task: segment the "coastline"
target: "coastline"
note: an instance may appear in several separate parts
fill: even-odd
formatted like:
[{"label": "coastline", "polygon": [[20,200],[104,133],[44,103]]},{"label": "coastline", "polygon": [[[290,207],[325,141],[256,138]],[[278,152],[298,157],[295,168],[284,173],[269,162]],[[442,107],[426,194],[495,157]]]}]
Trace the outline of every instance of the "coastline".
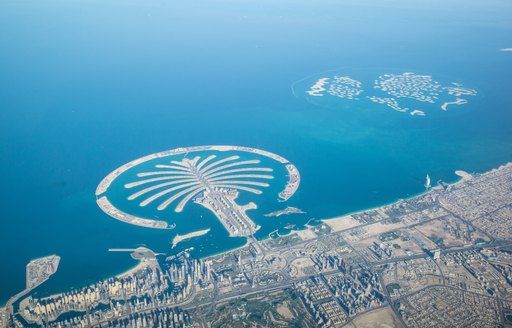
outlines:
[{"label": "coastline", "polygon": [[[377,210],[383,207],[390,206],[404,200],[408,200],[426,194],[431,190],[442,188],[438,183],[431,188],[411,195],[407,197],[395,199],[386,203],[362,209],[360,209],[337,216],[323,219],[316,219],[322,223],[329,224],[325,221],[333,220],[330,222],[340,221],[341,219],[345,219],[355,214],[366,212],[366,211]],[[472,173],[470,174],[462,170],[454,170],[453,172],[456,177],[454,181],[444,182],[450,186],[454,186],[466,180],[468,176],[481,173]],[[200,258],[201,259],[207,259],[223,253],[228,253],[236,251],[249,245],[251,241],[248,238],[243,245],[232,249],[216,252]],[[285,234],[278,233],[279,237],[283,237],[302,232],[303,234],[307,234],[303,231],[311,230],[314,226],[304,225],[304,229],[299,229],[295,228],[290,230]],[[508,165],[512,165],[512,162],[508,162],[497,167],[484,172],[483,173],[492,171]],[[264,241],[271,238],[269,235],[276,231],[274,230],[257,241]]]},{"label": "coastline", "polygon": [[[443,187],[438,184],[431,188],[405,198],[400,198],[394,201],[378,206],[368,208],[361,210],[351,212],[340,216],[324,219],[319,220],[328,225],[335,231],[340,231],[345,229],[349,229],[354,227],[360,225],[360,223],[355,224],[352,226],[343,227],[343,229],[336,230],[336,228],[340,228],[342,220],[350,219],[352,215],[374,210],[376,211],[384,207],[390,206],[399,202],[403,200],[409,200],[419,196],[425,195],[432,190],[438,190]],[[461,183],[468,180],[472,179],[476,175],[495,171],[508,166],[512,165],[512,162],[508,162],[495,168],[489,170],[482,173],[469,173],[465,171],[461,170],[455,170],[454,173],[458,178],[453,182],[444,182],[450,186],[456,186]]]},{"label": "coastline", "polygon": [[137,272],[140,271],[141,271],[148,267],[149,265],[146,260],[140,260],[138,264],[131,268],[121,273],[111,277],[109,278],[123,278],[132,275]]},{"label": "coastline", "polygon": [[[386,203],[350,212],[337,216],[318,220],[326,224],[328,224],[324,221],[334,220],[339,221],[352,215],[372,210],[377,210],[377,209],[395,204],[402,200],[406,200],[423,195],[429,192],[429,190],[443,188],[439,185],[436,185],[428,190],[424,190],[404,198],[399,198]],[[494,171],[512,164],[512,161],[498,166],[483,172],[474,173],[468,174],[467,172],[460,170],[455,170],[454,172],[457,178],[451,182],[444,182],[451,186],[455,186],[464,181],[471,175],[476,175]],[[102,279],[121,278],[130,275],[149,266],[147,261],[142,260],[134,266],[112,275],[108,275]],[[234,248],[213,253],[203,257],[199,257],[198,259],[207,259],[219,255],[219,254],[235,252],[247,246],[251,243],[251,240],[247,238],[244,244]],[[304,230],[310,230],[310,226],[303,229],[291,229],[288,234],[280,235],[281,237],[291,235],[289,234],[304,232]],[[49,293],[47,297],[64,294],[67,290],[55,293]],[[271,238],[268,236],[257,240],[262,241]],[[83,287],[89,285],[89,283],[85,283],[79,287]]]},{"label": "coastline", "polygon": [[[145,269],[150,266],[148,262],[149,261],[142,259],[144,260],[137,261],[140,263],[138,263],[134,266],[129,268],[122,272],[114,275],[111,275],[101,280],[106,280],[114,278],[122,279],[130,276],[139,271],[141,271]],[[55,293],[50,293],[46,296],[41,299],[43,299],[53,297],[65,296],[63,295],[70,289],[67,289],[67,290]],[[90,285],[95,284],[93,283],[89,283],[87,284],[81,285],[81,286],[77,288],[83,288]]]},{"label": "coastline", "polygon": [[[443,187],[439,184],[435,184],[432,188],[423,190],[423,191],[416,193],[404,198],[399,198],[389,202],[380,205],[367,208],[346,213],[339,216],[323,219],[319,219],[324,223],[329,225],[329,223],[336,223],[343,219],[346,219],[350,217],[355,214],[362,213],[368,211],[377,210],[384,207],[390,206],[404,200],[409,200],[416,197],[427,194],[431,190],[435,190]],[[455,186],[458,184],[471,178],[474,173],[470,174],[465,171],[461,170],[454,170],[453,173],[458,177],[452,182],[444,182],[451,186]],[[496,168],[485,172],[489,172],[500,168],[504,166],[511,165],[512,162],[508,162]]]}]

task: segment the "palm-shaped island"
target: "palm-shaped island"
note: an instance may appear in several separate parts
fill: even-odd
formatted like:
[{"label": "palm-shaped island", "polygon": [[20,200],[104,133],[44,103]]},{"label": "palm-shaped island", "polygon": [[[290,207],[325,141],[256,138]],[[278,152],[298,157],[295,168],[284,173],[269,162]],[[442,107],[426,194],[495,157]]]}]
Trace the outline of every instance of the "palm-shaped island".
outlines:
[{"label": "palm-shaped island", "polygon": [[[252,236],[260,227],[253,222],[245,212],[258,207],[252,202],[242,206],[235,202],[240,192],[259,195],[263,193],[264,188],[269,187],[274,177],[274,168],[262,166],[260,159],[243,159],[238,155],[233,155],[231,151],[254,153],[274,160],[285,165],[288,174],[288,180],[284,190],[279,193],[279,200],[284,201],[290,198],[295,192],[300,182],[300,177],[296,168],[284,158],[268,152],[252,148],[229,146],[206,146],[204,147],[182,148],[170,151],[150,155],[127,164],[113,172],[102,181],[97,189],[98,203],[105,212],[115,218],[131,224],[154,228],[168,228],[168,222],[137,217],[126,213],[114,207],[110,202],[105,194],[111,183],[120,175],[126,171],[156,158],[171,157],[166,163],[153,165],[154,170],[136,173],[136,181],[125,183],[123,188],[134,191],[126,198],[130,201],[138,201],[141,207],[156,205],[157,211],[165,211],[172,205],[176,204],[173,211],[178,213],[183,211],[185,207],[190,201],[203,206],[213,212],[229,233],[230,237],[245,237]],[[201,152],[199,156],[186,157],[173,161],[172,156],[184,154],[188,155],[195,152]],[[213,154],[208,155],[208,151],[218,151]],[[223,157],[225,151],[230,152]]]}]

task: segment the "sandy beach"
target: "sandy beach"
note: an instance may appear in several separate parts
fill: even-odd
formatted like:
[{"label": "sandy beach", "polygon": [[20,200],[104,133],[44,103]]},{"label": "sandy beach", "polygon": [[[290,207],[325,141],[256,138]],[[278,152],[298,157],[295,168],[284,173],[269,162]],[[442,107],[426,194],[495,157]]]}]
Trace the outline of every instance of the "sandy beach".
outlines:
[{"label": "sandy beach", "polygon": [[123,278],[127,277],[132,276],[137,272],[141,271],[150,266],[148,262],[148,260],[141,260],[137,265],[130,269],[120,274],[115,276],[117,278]]}]

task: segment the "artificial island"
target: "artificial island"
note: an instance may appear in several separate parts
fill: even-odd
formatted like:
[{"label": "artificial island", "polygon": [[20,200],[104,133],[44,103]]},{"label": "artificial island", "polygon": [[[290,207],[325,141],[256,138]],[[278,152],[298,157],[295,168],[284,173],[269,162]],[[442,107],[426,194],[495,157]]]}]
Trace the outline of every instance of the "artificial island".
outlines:
[{"label": "artificial island", "polygon": [[[157,211],[163,211],[174,202],[179,201],[174,210],[177,214],[181,212],[190,200],[212,211],[232,237],[246,237],[251,236],[260,228],[247,216],[246,211],[257,208],[256,204],[252,202],[242,207],[235,202],[240,192],[246,192],[258,195],[262,194],[262,189],[270,186],[269,181],[274,179],[273,168],[261,166],[261,159],[254,159],[244,160],[237,153],[249,153],[271,159],[285,167],[287,174],[287,182],[284,188],[278,195],[279,201],[286,201],[294,194],[300,183],[300,176],[296,167],[281,156],[265,151],[253,148],[233,146],[201,146],[195,147],[181,148],[149,155],[126,164],[109,174],[99,185],[96,191],[98,205],[106,213],[112,217],[127,223],[150,228],[165,229],[170,228],[167,222],[138,217],[127,213],[113,206],[105,194],[114,180],[128,170],[155,159],[170,158],[169,163],[154,165],[154,171],[137,172],[137,181],[131,182],[124,185],[125,189],[139,189],[126,198],[131,201],[142,199],[139,205],[143,207],[158,202]],[[175,156],[184,154],[192,158],[184,157],[179,160],[172,160]],[[223,156],[228,151],[229,155]]]},{"label": "artificial island", "polygon": [[395,111],[421,117],[436,108],[446,111],[454,105],[462,106],[468,103],[468,97],[474,97],[478,94],[476,90],[464,87],[461,83],[453,82],[444,86],[430,75],[407,72],[400,74],[384,74],[377,77],[373,82],[373,88],[366,87],[364,83],[342,73],[331,73],[323,73],[321,77],[309,78],[296,82],[294,86],[298,83],[302,88],[303,82],[307,83],[305,92],[297,89],[295,95],[306,95],[305,99],[313,103],[329,107],[338,107],[339,101],[357,101],[383,108],[389,108]]}]

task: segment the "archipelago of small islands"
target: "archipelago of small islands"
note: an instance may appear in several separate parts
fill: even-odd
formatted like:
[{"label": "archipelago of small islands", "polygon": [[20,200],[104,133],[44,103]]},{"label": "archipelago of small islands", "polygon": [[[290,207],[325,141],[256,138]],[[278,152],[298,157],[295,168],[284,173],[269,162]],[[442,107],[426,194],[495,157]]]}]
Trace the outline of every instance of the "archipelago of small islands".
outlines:
[{"label": "archipelago of small islands", "polygon": [[306,95],[311,99],[322,97],[330,98],[334,97],[339,100],[360,101],[368,101],[375,104],[381,105],[399,112],[408,113],[413,116],[426,116],[427,108],[435,107],[447,112],[449,106],[464,105],[468,103],[468,97],[473,97],[477,95],[477,90],[464,87],[461,83],[452,82],[449,86],[444,86],[429,75],[416,74],[411,72],[400,74],[385,74],[378,77],[373,83],[373,88],[369,90],[364,90],[363,83],[351,77],[337,74],[330,74],[314,80],[306,91]]}]

